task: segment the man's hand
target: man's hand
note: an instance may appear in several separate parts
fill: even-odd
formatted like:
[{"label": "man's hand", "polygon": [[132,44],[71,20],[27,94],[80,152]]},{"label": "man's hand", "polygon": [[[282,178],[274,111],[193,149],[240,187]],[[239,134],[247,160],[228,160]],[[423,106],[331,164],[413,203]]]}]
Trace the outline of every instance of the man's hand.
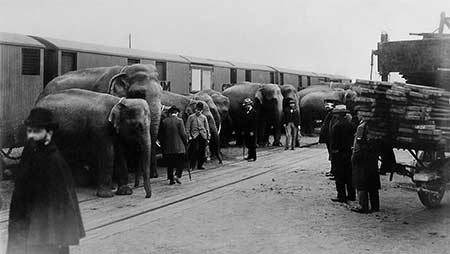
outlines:
[{"label": "man's hand", "polygon": [[250,136],[254,136],[254,133],[252,132],[249,133]]}]

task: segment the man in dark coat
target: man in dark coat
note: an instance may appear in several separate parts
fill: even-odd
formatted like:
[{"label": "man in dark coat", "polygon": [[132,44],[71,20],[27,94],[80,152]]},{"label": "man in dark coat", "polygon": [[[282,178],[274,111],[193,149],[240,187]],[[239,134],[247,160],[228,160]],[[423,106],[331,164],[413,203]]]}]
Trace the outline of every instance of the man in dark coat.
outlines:
[{"label": "man in dark coat", "polygon": [[[179,109],[174,106],[172,106],[168,111],[169,116],[161,122],[160,133],[160,138],[162,146],[163,157],[167,164],[167,174],[169,181],[171,185],[175,183],[181,184],[181,181],[179,179],[182,175],[182,171],[185,166],[187,139],[186,133],[183,121],[182,119],[178,117]],[[176,169],[175,176],[173,171],[174,167]]]},{"label": "man in dark coat", "polygon": [[282,125],[284,126],[286,133],[285,150],[289,149],[289,146],[291,146],[291,150],[294,150],[295,144],[296,139],[297,141],[297,134],[300,127],[299,114],[299,112],[296,106],[295,100],[291,99],[290,99],[286,108],[284,108],[283,112]]},{"label": "man in dark coat", "polygon": [[248,150],[248,155],[244,158],[250,162],[257,160],[256,149],[256,141],[257,119],[257,114],[253,106],[253,101],[249,98],[245,98],[242,105],[245,117],[245,120],[243,124],[244,128],[243,132],[245,145]]},{"label": "man in dark coat", "polygon": [[203,102],[198,102],[195,108],[195,112],[188,117],[186,125],[186,130],[189,140],[190,144],[189,146],[190,168],[194,168],[197,162],[197,169],[204,169],[203,164],[206,160],[205,151],[208,144],[211,136],[209,130],[209,125],[206,116],[202,114],[203,110]]},{"label": "man in dark coat", "polygon": [[337,120],[335,124],[331,126],[330,140],[331,160],[332,169],[334,170],[337,194],[337,198],[333,198],[332,201],[337,202],[347,202],[347,200],[355,201],[355,191],[352,185],[352,170],[351,159],[355,128],[348,116],[350,116],[349,111],[347,110],[345,105],[337,105],[332,112],[336,117]]},{"label": "man in dark coat", "polygon": [[[356,131],[352,156],[353,183],[358,192],[359,203],[360,207],[351,210],[360,213],[366,213],[379,211],[379,195],[378,191],[380,188],[380,178],[378,172],[378,154],[375,142],[368,142],[367,137],[367,131],[366,122],[362,122],[358,127]],[[370,199],[371,210],[369,210],[369,197]]]},{"label": "man in dark coat", "polygon": [[[331,160],[330,141],[330,128],[332,123],[334,124],[335,120],[334,122],[332,111],[334,107],[334,100],[324,100],[325,104],[324,106],[327,111],[327,114],[325,118],[321,127],[319,138],[319,143],[325,143],[327,148],[328,154],[329,154],[328,159]],[[329,172],[327,172],[326,176],[329,176],[334,177],[334,173],[332,169],[332,167]]]},{"label": "man in dark coat", "polygon": [[16,179],[10,207],[7,254],[20,253],[69,253],[69,245],[77,245],[79,241],[85,234],[71,172],[69,167],[52,140],[53,133],[57,128],[57,124],[53,122],[51,111],[41,108],[36,108],[31,111],[30,115],[26,121],[28,142],[24,149],[19,172]]}]

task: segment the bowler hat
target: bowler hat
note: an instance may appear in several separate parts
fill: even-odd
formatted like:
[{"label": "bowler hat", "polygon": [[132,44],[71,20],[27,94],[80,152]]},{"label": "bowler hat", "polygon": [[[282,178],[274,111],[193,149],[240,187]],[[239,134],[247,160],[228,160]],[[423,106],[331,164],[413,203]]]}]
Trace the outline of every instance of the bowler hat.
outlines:
[{"label": "bowler hat", "polygon": [[196,107],[194,108],[201,110],[203,110],[203,103],[201,102],[197,102]]},{"label": "bowler hat", "polygon": [[53,130],[56,130],[58,127],[58,123],[54,121],[52,112],[44,108],[40,108],[38,107],[32,109],[29,116],[28,117],[24,122],[25,125],[29,127],[46,128]]},{"label": "bowler hat", "polygon": [[333,114],[345,113],[349,113],[351,111],[347,110],[346,105],[340,104],[338,105],[336,105],[334,109],[332,111]]},{"label": "bowler hat", "polygon": [[172,106],[168,109],[168,113],[171,114],[176,113],[180,113],[180,111],[177,107],[173,105],[174,106]]}]

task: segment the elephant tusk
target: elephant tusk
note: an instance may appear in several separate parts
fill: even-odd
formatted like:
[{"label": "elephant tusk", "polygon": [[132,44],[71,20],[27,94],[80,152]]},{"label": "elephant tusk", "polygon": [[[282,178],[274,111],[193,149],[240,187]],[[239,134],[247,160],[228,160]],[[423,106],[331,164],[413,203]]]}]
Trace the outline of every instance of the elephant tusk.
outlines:
[{"label": "elephant tusk", "polygon": [[221,130],[221,124],[220,122],[218,130],[218,134],[220,134]]}]

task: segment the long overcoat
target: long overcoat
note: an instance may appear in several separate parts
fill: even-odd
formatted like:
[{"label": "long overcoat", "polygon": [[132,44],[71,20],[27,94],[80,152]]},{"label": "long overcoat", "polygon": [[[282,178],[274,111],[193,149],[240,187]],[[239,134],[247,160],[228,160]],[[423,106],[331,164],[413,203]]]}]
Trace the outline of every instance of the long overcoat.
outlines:
[{"label": "long overcoat", "polygon": [[160,130],[160,140],[162,144],[163,155],[174,154],[185,154],[186,152],[187,141],[187,137],[183,121],[182,119],[176,116],[170,116],[163,120]]},{"label": "long overcoat", "polygon": [[380,179],[378,171],[378,153],[376,148],[376,144],[367,141],[366,135],[367,131],[365,121],[357,127],[354,143],[352,157],[352,178],[354,187],[358,190],[365,191],[380,189]]},{"label": "long overcoat", "polygon": [[36,245],[75,245],[79,243],[79,239],[85,236],[85,234],[74,186],[73,180],[70,169],[57,148],[52,141],[50,144],[39,149],[35,150],[27,146],[23,152],[20,171],[16,179],[9,212],[8,241],[7,253],[26,253],[26,249]]}]

